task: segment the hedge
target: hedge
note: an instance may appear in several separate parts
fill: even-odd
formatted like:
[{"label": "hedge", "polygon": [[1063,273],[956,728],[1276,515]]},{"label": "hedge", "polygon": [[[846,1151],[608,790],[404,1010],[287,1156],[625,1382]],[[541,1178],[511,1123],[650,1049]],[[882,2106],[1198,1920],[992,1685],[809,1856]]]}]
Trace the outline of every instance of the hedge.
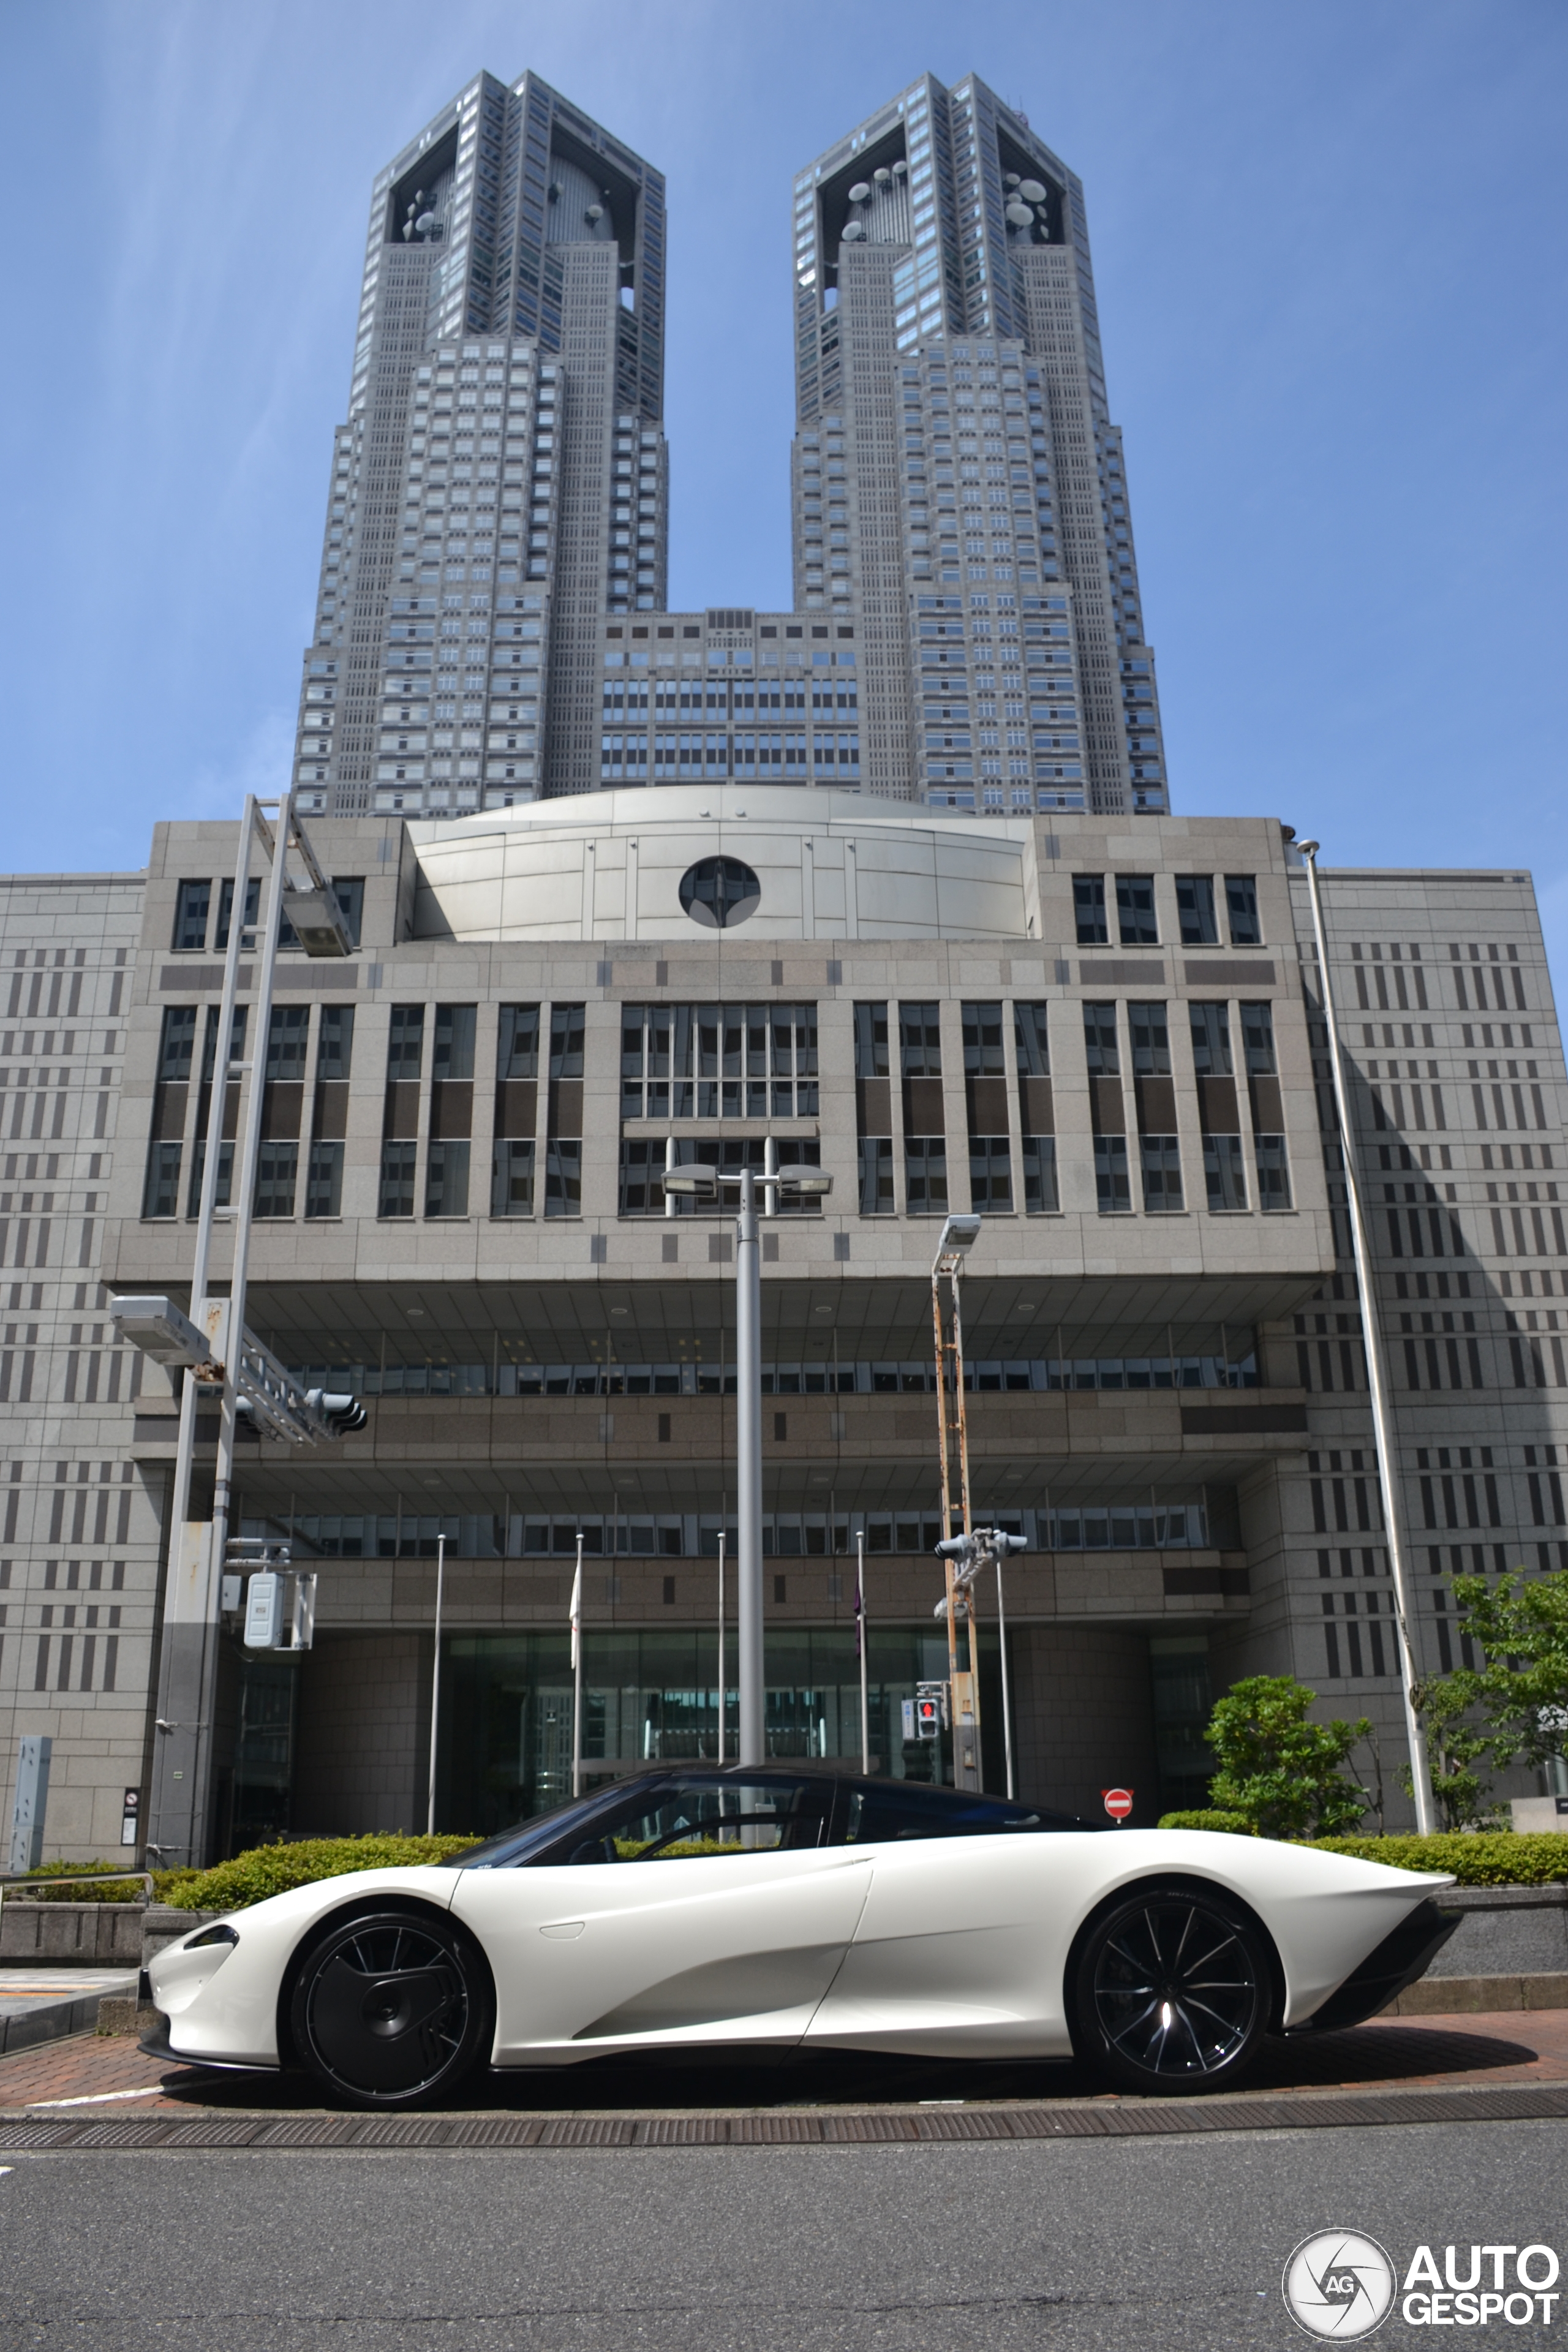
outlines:
[{"label": "hedge", "polygon": [[[99,1903],[133,1904],[142,1901],[145,1891],[144,1880],[138,1876],[122,1879],[95,1893],[91,1887],[76,1883],[55,1886],[31,1885],[5,1892],[6,1902]],[[73,1880],[121,1871],[125,1865],[110,1861],[74,1862],[56,1860],[42,1864],[30,1876],[40,1878],[68,1878]]]},{"label": "hedge", "polygon": [[480,1841],[477,1835],[419,1836],[388,1833],[274,1844],[253,1849],[205,1871],[169,1873],[157,1888],[160,1899],[177,1907],[205,1912],[237,1910],[294,1887],[349,1873],[431,1864]]},{"label": "hedge", "polygon": [[1568,1879],[1568,1832],[1443,1832],[1432,1835],[1342,1836],[1307,1842],[1319,1850],[1351,1855],[1405,1869],[1451,1873],[1462,1885],[1538,1885]]},{"label": "hedge", "polygon": [[1161,1817],[1157,1825],[1161,1830],[1186,1830],[1257,1836],[1258,1832],[1254,1822],[1243,1813],[1215,1809],[1200,1809],[1173,1811]]}]

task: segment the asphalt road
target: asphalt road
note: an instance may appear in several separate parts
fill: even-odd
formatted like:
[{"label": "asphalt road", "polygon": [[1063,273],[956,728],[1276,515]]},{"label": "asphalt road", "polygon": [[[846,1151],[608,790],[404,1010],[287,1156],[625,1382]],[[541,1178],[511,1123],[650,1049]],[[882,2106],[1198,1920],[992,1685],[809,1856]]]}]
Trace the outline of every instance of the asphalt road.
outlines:
[{"label": "asphalt road", "polygon": [[[1280,2267],[1297,2242],[1319,2226],[1361,2228],[1383,2242],[1403,2273],[1419,2245],[1544,2242],[1568,2258],[1567,2125],[1510,2123],[1020,2145],[649,2150],[560,2154],[17,2154],[0,2183],[0,2347],[119,2352],[426,2352],[432,2347],[548,2352],[919,2352],[1047,2347],[1150,2352],[1304,2344],[1279,2299]],[[1510,2345],[1568,2341],[1562,2305],[1550,2324],[1492,2325]],[[1377,2343],[1431,2343],[1394,2310]]]}]

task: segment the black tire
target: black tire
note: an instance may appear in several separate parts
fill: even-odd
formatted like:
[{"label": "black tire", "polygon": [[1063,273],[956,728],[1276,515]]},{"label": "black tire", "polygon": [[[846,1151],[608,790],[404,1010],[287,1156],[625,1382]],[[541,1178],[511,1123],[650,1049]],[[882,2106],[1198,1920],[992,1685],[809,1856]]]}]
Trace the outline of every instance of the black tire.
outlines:
[{"label": "black tire", "polygon": [[1188,1885],[1158,1885],[1128,1893],[1091,1924],[1078,1952],[1071,1988],[1073,2032],[1079,2054],[1121,2087],[1148,2095],[1173,2095],[1229,2088],[1245,2074],[1267,2032],[1272,2000],[1272,1970],[1266,1939],[1242,1909],[1215,1890]]},{"label": "black tire", "polygon": [[292,1986],[289,2017],[295,2053],[335,2097],[364,2108],[385,2110],[426,2105],[453,2093],[489,2051],[493,2034],[494,1998],[489,1970],[474,1942],[455,1924],[430,1912],[379,1909],[335,1919],[309,1952]]}]

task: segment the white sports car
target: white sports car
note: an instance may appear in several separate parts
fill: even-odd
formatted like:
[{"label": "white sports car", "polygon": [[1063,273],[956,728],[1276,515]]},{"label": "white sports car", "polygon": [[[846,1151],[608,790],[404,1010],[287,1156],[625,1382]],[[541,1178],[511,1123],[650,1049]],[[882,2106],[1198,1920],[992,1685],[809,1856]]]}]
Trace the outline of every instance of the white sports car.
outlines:
[{"label": "white sports car", "polygon": [[142,2046],[163,2059],[262,2069],[302,2062],[337,2098],[372,2108],[400,2108],[449,2096],[481,2061],[499,2068],[568,2064],[611,2053],[742,2044],[996,2058],[1079,2055],[1120,2086],[1154,2095],[1214,2089],[1237,2079],[1268,2032],[1349,2025],[1374,2013],[1421,1974],[1458,1922],[1430,1899],[1452,1880],[1241,1835],[1100,1829],[1024,1805],[904,1781],[771,1766],[657,1769],[537,1818],[438,1864],[354,1874],[295,1888],[195,1931],[150,1963],[151,1993],[165,2021]]}]

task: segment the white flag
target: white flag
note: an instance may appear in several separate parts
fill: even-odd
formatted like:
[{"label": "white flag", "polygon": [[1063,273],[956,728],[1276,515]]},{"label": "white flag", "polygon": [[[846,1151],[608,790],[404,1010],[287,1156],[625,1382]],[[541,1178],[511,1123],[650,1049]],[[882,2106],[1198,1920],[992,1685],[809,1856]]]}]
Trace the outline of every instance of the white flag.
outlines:
[{"label": "white flag", "polygon": [[580,1559],[574,1576],[570,1602],[571,1663],[574,1671],[578,1666],[580,1656],[582,1581],[581,1564]]}]

